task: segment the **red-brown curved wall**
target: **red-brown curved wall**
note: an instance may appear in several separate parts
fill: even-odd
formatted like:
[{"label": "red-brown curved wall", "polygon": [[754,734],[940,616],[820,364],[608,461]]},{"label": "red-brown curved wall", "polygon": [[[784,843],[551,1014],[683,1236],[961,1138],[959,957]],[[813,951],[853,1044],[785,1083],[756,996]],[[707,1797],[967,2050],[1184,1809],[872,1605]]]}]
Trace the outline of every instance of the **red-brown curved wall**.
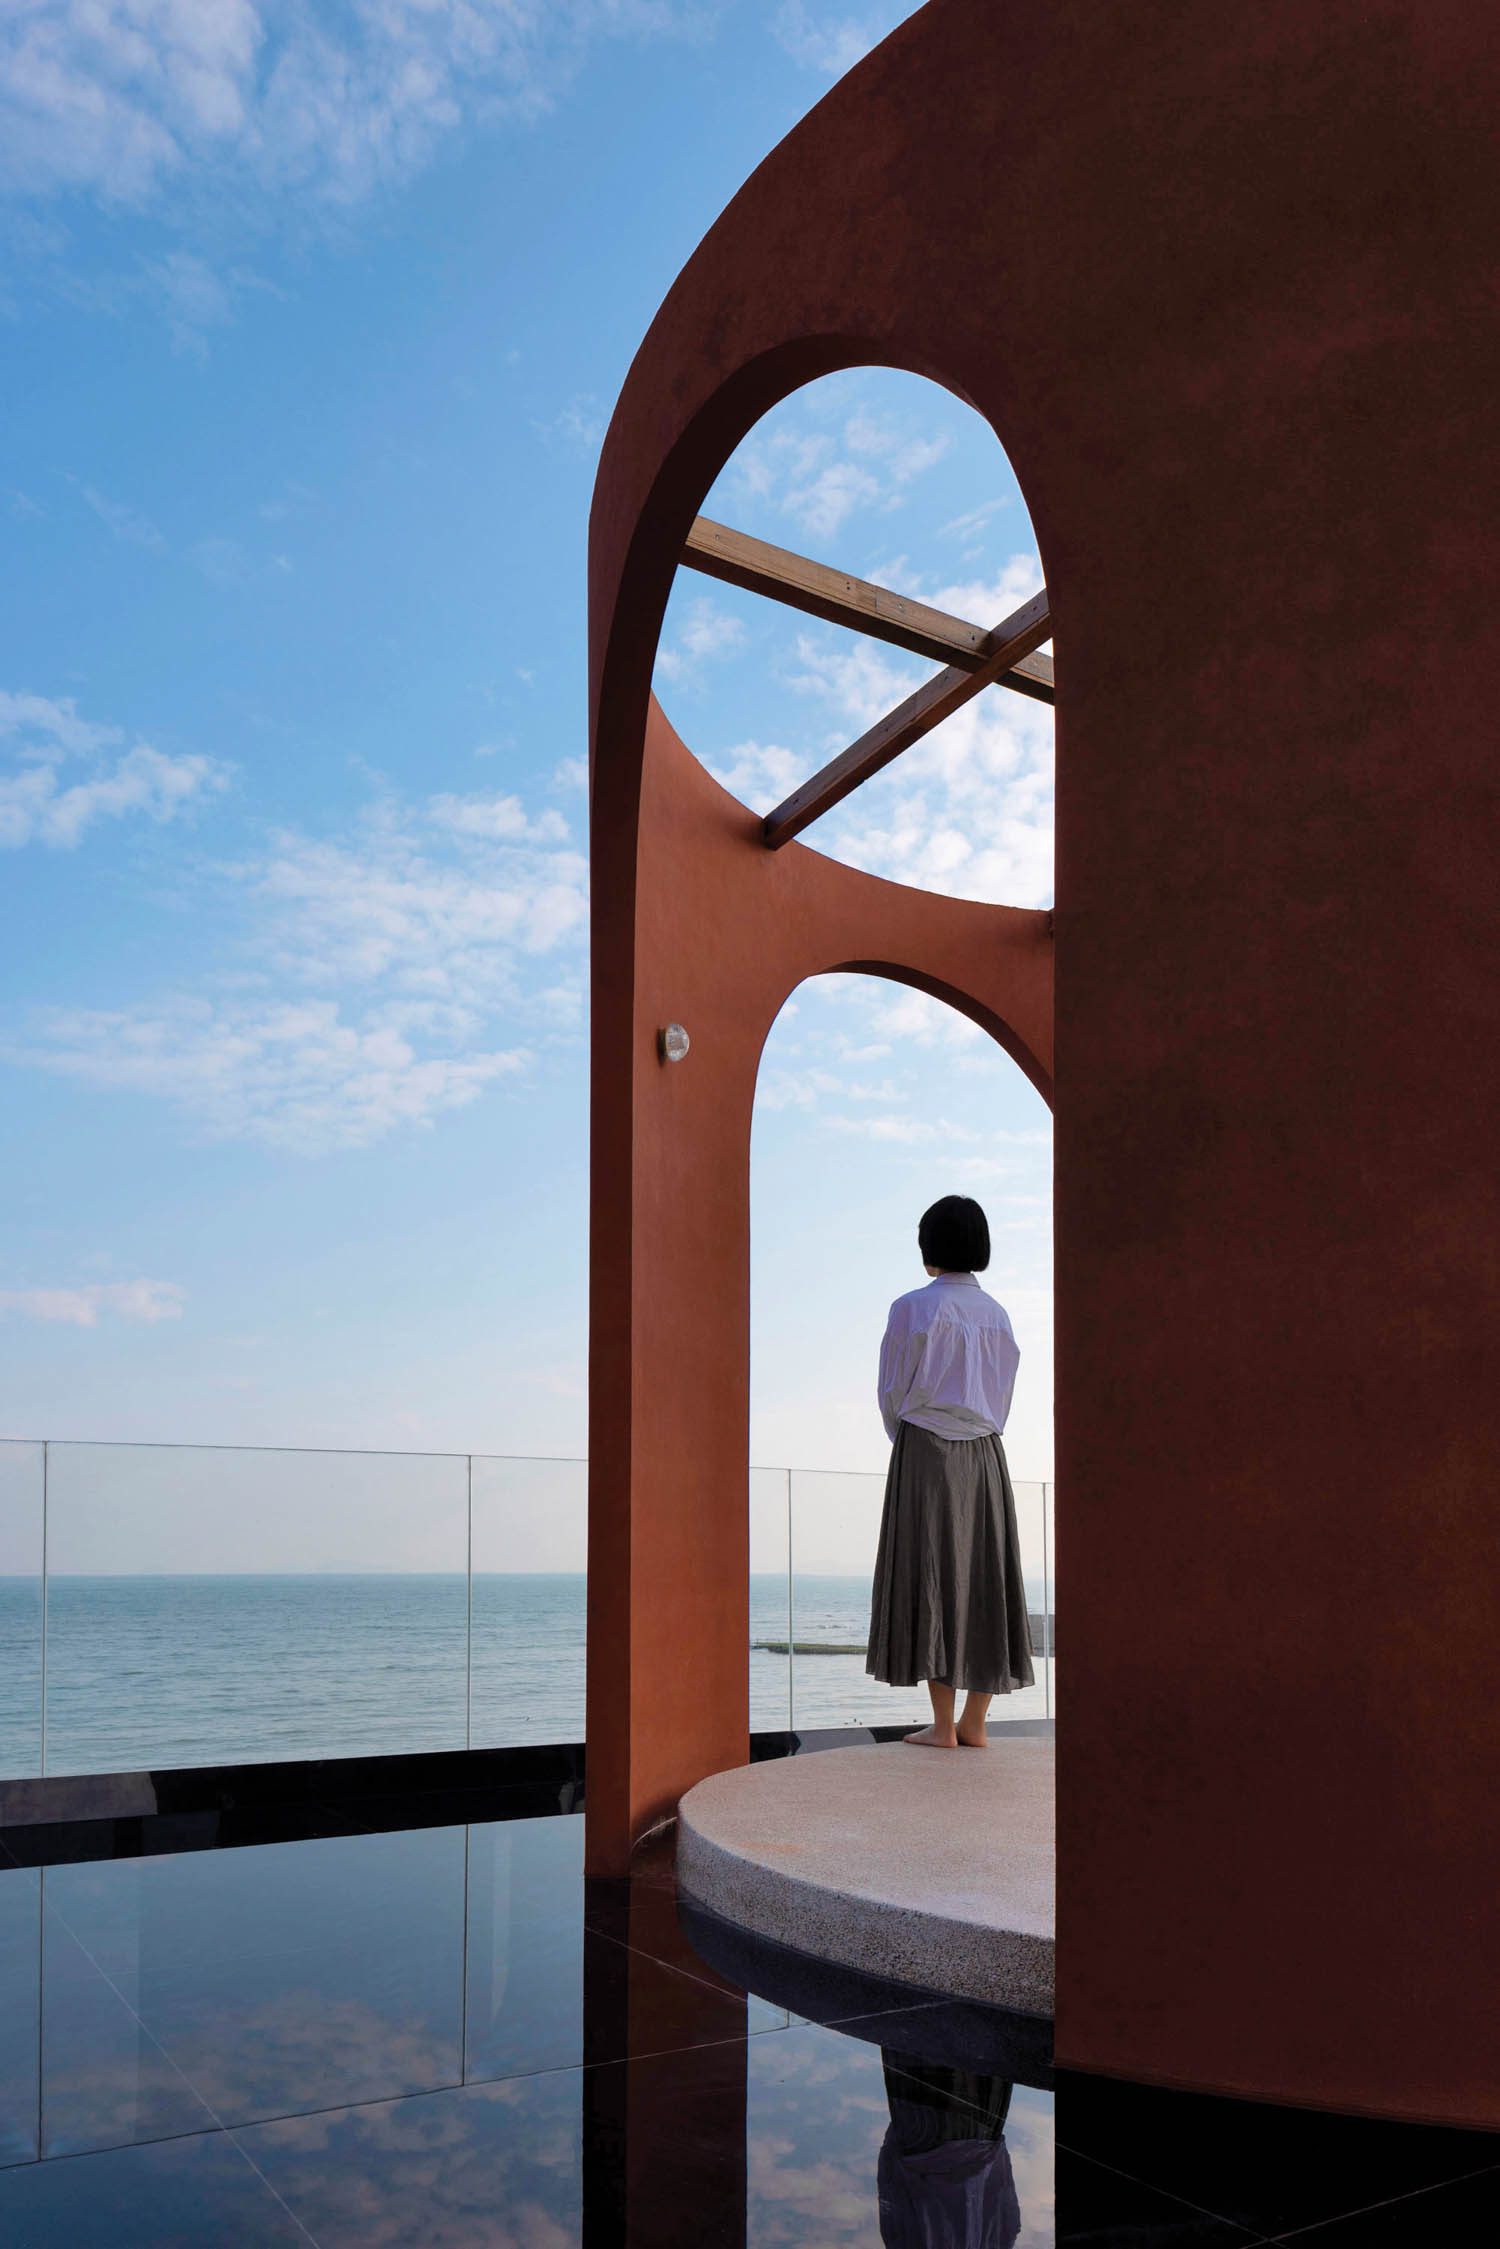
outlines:
[{"label": "red-brown curved wall", "polygon": [[[700,1530],[724,1499],[671,1465],[684,1398],[720,1384],[740,1440],[729,1323],[700,1338],[693,1307],[743,1285],[742,1141],[691,1167],[729,1113],[695,1116],[694,1063],[732,1022],[733,914],[742,908],[676,818],[664,733],[648,737],[648,683],[663,603],[687,522],[745,428],[790,387],[841,363],[885,360],[944,380],[992,420],[1026,490],[1053,597],[1059,683],[1055,1061],[1059,1565],[1070,1628],[1059,1746],[1059,2059],[1078,2065],[1336,2106],[1499,2124],[1500,1633],[1500,1233],[1495,1156],[1500,1089],[1500,602],[1500,303],[1495,292],[1500,45],[1489,0],[1272,0],[1236,10],[1153,0],[1052,0],[1043,10],[933,0],[774,151],[702,244],[653,324],[622,395],[599,474],[591,557],[596,986],[593,1620],[590,1744],[596,1864],[692,1757],[743,1755],[743,1592],[713,1577],[731,1547]],[[724,1630],[724,1655],[679,1674],[648,1641],[688,1580]],[[996,1013],[1040,1076],[1045,1036],[1023,1013],[1024,918],[995,927]],[[695,1057],[653,1078],[644,1040],[665,1010],[696,1030]],[[682,1181],[709,1194],[713,1255],[671,1247]],[[729,1072],[750,1070],[759,1030],[732,1038]],[[660,1133],[687,1167],[652,1170]]]}]

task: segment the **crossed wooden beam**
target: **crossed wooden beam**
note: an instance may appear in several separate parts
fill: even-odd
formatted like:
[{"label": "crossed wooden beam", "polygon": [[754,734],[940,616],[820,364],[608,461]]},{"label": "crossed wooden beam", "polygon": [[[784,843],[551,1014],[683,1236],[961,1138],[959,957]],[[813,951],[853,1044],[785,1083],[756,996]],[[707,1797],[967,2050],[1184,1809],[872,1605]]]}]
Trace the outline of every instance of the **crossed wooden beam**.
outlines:
[{"label": "crossed wooden beam", "polygon": [[780,848],[985,688],[997,684],[1050,704],[1054,699],[1052,659],[1036,652],[1052,631],[1046,589],[989,631],[974,624],[701,517],[693,523],[681,558],[686,567],[945,664],[939,672],[800,787],[763,820],[766,847]]}]

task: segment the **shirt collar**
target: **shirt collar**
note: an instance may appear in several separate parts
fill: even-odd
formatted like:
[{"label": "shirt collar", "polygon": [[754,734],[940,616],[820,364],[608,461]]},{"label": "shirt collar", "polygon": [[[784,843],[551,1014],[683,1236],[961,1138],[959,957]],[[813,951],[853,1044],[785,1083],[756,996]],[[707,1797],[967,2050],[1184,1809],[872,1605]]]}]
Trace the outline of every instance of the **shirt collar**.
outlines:
[{"label": "shirt collar", "polygon": [[977,1288],[981,1285],[973,1272],[966,1273],[945,1273],[935,1276],[932,1286],[951,1285]]}]

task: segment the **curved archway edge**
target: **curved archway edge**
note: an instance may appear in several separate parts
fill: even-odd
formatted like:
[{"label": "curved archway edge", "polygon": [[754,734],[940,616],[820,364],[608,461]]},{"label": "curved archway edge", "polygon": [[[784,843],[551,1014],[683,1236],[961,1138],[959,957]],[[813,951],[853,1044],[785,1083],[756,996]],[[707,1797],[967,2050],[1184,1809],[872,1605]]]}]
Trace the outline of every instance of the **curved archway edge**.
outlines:
[{"label": "curved archway edge", "polygon": [[[648,711],[639,823],[634,835],[595,835],[593,1182],[591,1217],[591,1430],[611,1432],[606,1448],[590,1439],[589,1844],[594,1871],[620,1872],[636,1839],[703,1775],[746,1760],[748,1739],[749,1148],[755,1083],[766,1035],[788,996],[811,975],[858,970],[910,985],[954,1005],[997,1039],[1045,1095],[1051,1090],[1051,940],[1047,913],[953,901],[865,875],[795,843],[773,855],[760,844],[760,821],[699,765],[653,699]],[[688,1027],[692,1051],[680,1067],[659,1062],[656,1034],[670,1020]],[[674,1615],[670,1661],[658,1635],[661,1616]]]},{"label": "curved archway edge", "polygon": [[[1500,1483],[1500,1223],[1492,1140],[1500,1099],[1500,778],[1492,748],[1500,681],[1500,463],[1489,403],[1500,388],[1492,119],[1500,105],[1500,48],[1486,0],[1266,0],[1246,11],[1080,0],[996,17],[984,0],[930,0],[774,150],[711,231],[663,304],[626,383],[600,465],[590,557],[595,996],[590,1785],[595,1862],[698,1772],[743,1754],[742,1562],[700,1529],[739,1501],[683,1436],[728,1378],[724,1323],[697,1314],[736,1275],[756,1021],[737,1029],[701,977],[720,969],[754,1016],[775,979],[736,984],[735,929],[818,965],[894,958],[973,996],[989,959],[995,1016],[1042,1069],[1045,931],[943,902],[897,946],[872,927],[828,944],[839,875],[778,878],[685,770],[648,698],[655,639],[686,524],[744,428],[790,388],[837,365],[882,361],[934,376],[988,418],[1015,465],[1047,566],[1060,676],[1055,1027],[1058,1557],[1071,1623],[1060,1738],[1058,2059],[1126,2075],[1377,2113],[1500,2126],[1490,1994],[1500,1977],[1500,1688],[1492,1495]],[[657,1070],[654,1024],[700,1007],[711,1030],[681,1069]],[[719,824],[750,872],[715,889],[693,856]],[[660,1630],[687,1583],[701,1621],[688,1670]]]}]

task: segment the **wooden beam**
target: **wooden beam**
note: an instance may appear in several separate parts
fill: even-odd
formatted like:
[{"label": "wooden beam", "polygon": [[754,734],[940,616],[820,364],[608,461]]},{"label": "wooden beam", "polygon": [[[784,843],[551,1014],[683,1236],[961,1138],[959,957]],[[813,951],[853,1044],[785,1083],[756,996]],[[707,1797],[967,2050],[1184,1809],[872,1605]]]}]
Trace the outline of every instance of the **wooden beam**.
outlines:
[{"label": "wooden beam", "polygon": [[[985,628],[700,516],[692,526],[681,558],[684,565],[723,582],[780,601],[803,612],[945,664],[972,671],[983,665],[989,636]],[[1002,683],[1041,700],[1052,701],[1051,665],[1047,657],[1027,656]]]},{"label": "wooden beam", "polygon": [[977,670],[952,665],[932,678],[778,806],[763,822],[763,836],[768,849],[780,848],[968,701],[992,684],[1051,635],[1050,609],[1045,589],[986,636],[985,656]]}]

